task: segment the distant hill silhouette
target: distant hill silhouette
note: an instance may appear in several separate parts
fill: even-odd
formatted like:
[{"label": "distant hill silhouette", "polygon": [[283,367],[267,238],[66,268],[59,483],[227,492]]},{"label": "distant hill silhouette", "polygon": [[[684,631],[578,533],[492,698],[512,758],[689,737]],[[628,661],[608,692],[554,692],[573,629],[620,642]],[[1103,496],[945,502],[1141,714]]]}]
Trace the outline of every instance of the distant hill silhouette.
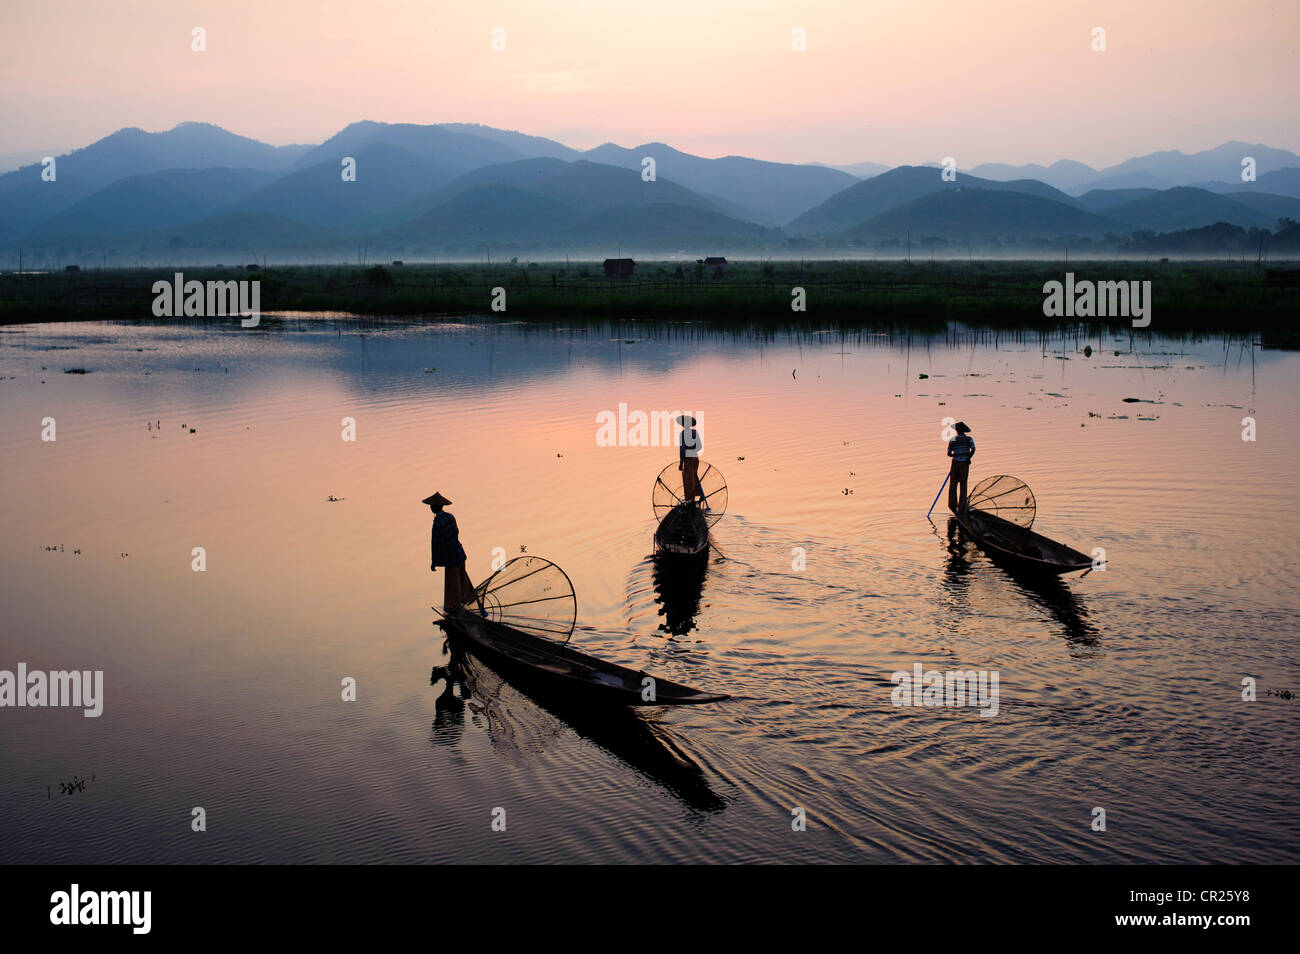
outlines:
[{"label": "distant hill silhouette", "polygon": [[1023,165],[1013,165],[1002,163],[986,163],[975,166],[970,171],[971,175],[994,181],[1007,181],[1021,179],[1035,179],[1067,192],[1098,178],[1098,171],[1087,165],[1071,160],[1059,160],[1046,167],[1035,163]]},{"label": "distant hill silhouette", "polygon": [[375,140],[348,151],[356,162],[356,181],[343,181],[341,159],[331,159],[321,163],[298,168],[232,205],[229,211],[261,211],[309,224],[332,226],[356,225],[374,216],[377,211],[411,200],[450,180],[455,174],[445,166],[383,141]]},{"label": "distant hill silhouette", "polygon": [[529,242],[555,235],[559,231],[570,227],[578,221],[579,214],[563,202],[519,187],[499,184],[483,184],[471,187],[429,212],[375,236],[375,243],[386,246],[420,246],[475,245],[487,242]]},{"label": "distant hill silhouette", "polygon": [[572,160],[580,158],[581,151],[547,138],[529,135],[516,131],[496,129],[490,126],[468,123],[437,123],[439,128],[455,133],[474,136],[494,141],[510,147],[522,155],[530,157],[545,157]]},{"label": "distant hill silhouette", "polygon": [[1228,192],[1225,197],[1241,205],[1255,209],[1270,219],[1270,228],[1275,227],[1277,220],[1285,217],[1300,221],[1300,197],[1289,196],[1250,191]]},{"label": "distant hill silhouette", "polygon": [[1300,197],[1300,166],[1294,166],[1269,172],[1259,176],[1254,184],[1256,189],[1270,193],[1294,197]]},{"label": "distant hill silhouette", "polygon": [[396,124],[363,121],[351,124],[300,158],[295,165],[299,168],[332,162],[337,166],[343,157],[369,146],[383,145],[403,150],[446,171],[451,177],[480,167],[528,157],[513,146],[496,140],[432,125]]},{"label": "distant hill silhouette", "polygon": [[394,226],[402,222],[414,219],[433,210],[473,187],[484,185],[504,185],[526,188],[564,168],[568,163],[560,158],[541,157],[485,166],[458,176],[446,183],[413,198],[379,212],[366,222],[378,228]]},{"label": "distant hill silhouette", "polygon": [[641,171],[643,157],[655,158],[657,176],[676,182],[699,193],[718,197],[754,212],[765,225],[783,223],[853,183],[856,179],[847,173],[825,166],[785,164],[733,156],[716,159],[707,159],[684,153],[662,143],[650,143],[628,149],[609,143],[588,150],[584,157],[597,162]]},{"label": "distant hill silhouette", "polygon": [[1185,185],[1199,181],[1241,182],[1242,158],[1249,156],[1256,160],[1258,175],[1289,166],[1300,166],[1300,157],[1294,153],[1260,144],[1232,141],[1213,148],[1190,154],[1173,149],[1132,158],[1100,170],[1098,179],[1109,180],[1131,176],[1150,176],[1153,180],[1174,185]]},{"label": "distant hill silhouette", "polygon": [[[1035,239],[1108,235],[1157,241],[1212,249],[1278,228],[1278,219],[1300,217],[1300,155],[1260,144],[1231,142],[1191,155],[1172,150],[1129,159],[1098,171],[1067,158],[1046,166],[987,163],[944,183],[937,165],[886,167],[868,160],[843,167],[772,162],[736,156],[708,160],[656,142],[629,149],[609,143],[584,152],[547,138],[470,123],[407,124],[364,121],[350,124],[319,145],[274,147],[206,123],[183,123],[159,133],[127,128],[57,158],[57,180],[43,183],[38,162],[0,176],[0,245],[9,255],[22,248],[54,254],[179,261],[205,247],[238,258],[284,249],[309,249],[326,259],[362,246],[437,249],[513,244],[559,250],[689,248],[695,254],[735,247],[778,253],[889,239]],[[1242,156],[1257,160],[1257,181],[1240,182]],[[341,180],[341,159],[357,160],[356,182]],[[642,159],[656,159],[655,182],[642,179]]]},{"label": "distant hill silhouette", "polygon": [[[445,201],[414,219],[380,233],[376,240],[383,243],[427,243],[453,245],[511,241],[566,240],[583,243],[601,241],[612,235],[632,241],[638,237],[631,230],[639,223],[659,238],[690,239],[689,224],[710,230],[709,234],[751,236],[764,233],[761,227],[726,216],[710,201],[688,189],[664,179],[645,183],[638,172],[583,160],[570,163],[541,158],[481,169],[454,181],[430,196]],[[636,212],[652,206],[653,213]],[[689,215],[691,209],[705,214]]]},{"label": "distant hill silhouette", "polygon": [[1179,184],[1174,179],[1163,177],[1152,173],[1140,171],[1101,177],[1071,190],[1076,193],[1101,190],[1111,191],[1127,189],[1148,189],[1156,191],[1172,188]]},{"label": "distant hill silhouette", "polygon": [[[863,161],[846,165],[831,166],[852,175],[861,178],[869,178],[887,171],[892,167],[880,163],[868,161]],[[821,163],[813,163],[813,165],[825,165]]]},{"label": "distant hill silhouette", "polygon": [[32,164],[0,176],[0,241],[20,237],[89,195],[121,179],[169,169],[244,168],[267,170],[284,170],[309,147],[292,146],[276,147],[228,132],[211,124],[186,122],[164,132],[151,133],[135,128],[124,128],[88,146],[56,158],[56,179],[52,182],[41,181],[42,165]]},{"label": "distant hill silhouette", "polygon": [[959,172],[956,181],[943,181],[939,167],[919,166],[902,166],[851,186],[790,222],[786,231],[799,235],[831,234],[846,231],[887,211],[932,193],[970,189],[991,189],[1029,194],[1071,206],[1075,201],[1067,194],[1035,180],[995,182]]},{"label": "distant hill silhouette", "polygon": [[252,194],[275,179],[279,173],[264,170],[214,168],[198,170],[174,169],[123,178],[77,202],[35,230],[35,236],[56,237],[95,236],[173,226],[202,219]]},{"label": "distant hill silhouette", "polygon": [[1246,183],[1237,179],[1227,182],[1205,182],[1192,184],[1210,191],[1235,194],[1246,191],[1257,191],[1262,193],[1295,197],[1300,197],[1300,167],[1289,167],[1268,172],[1258,176],[1255,182]]},{"label": "distant hill silhouette", "polygon": [[[972,168],[972,174],[995,180],[1033,177],[1077,196],[1088,191],[1145,188],[1162,190],[1178,186],[1220,184],[1225,188],[1211,191],[1228,191],[1241,183],[1242,159],[1249,156],[1256,160],[1257,177],[1300,164],[1300,157],[1291,152],[1262,145],[1234,141],[1203,151],[1189,154],[1176,150],[1168,150],[1131,158],[1099,170],[1071,160],[1061,160],[1047,167],[1035,164],[1017,165],[986,163]],[[1284,190],[1269,187],[1268,191],[1290,194]]]},{"label": "distant hill silhouette", "polygon": [[953,240],[982,241],[992,239],[1075,236],[1100,236],[1116,228],[1113,221],[1064,203],[1032,194],[984,188],[964,188],[933,192],[900,206],[892,208],[845,232],[844,238],[854,240],[902,239],[909,234],[914,242],[927,235]]},{"label": "distant hill silhouette", "polygon": [[565,202],[588,214],[616,206],[641,206],[667,203],[714,210],[713,202],[661,175],[655,182],[644,182],[638,172],[583,160],[571,164],[536,183],[534,189]]},{"label": "distant hill silhouette", "polygon": [[1135,229],[1151,230],[1163,232],[1196,228],[1224,222],[1245,227],[1272,225],[1276,217],[1241,204],[1228,197],[1189,187],[1177,187],[1136,198],[1113,206],[1106,210],[1107,215]]},{"label": "distant hill silhouette", "polygon": [[1078,205],[1088,211],[1099,213],[1126,202],[1155,194],[1158,190],[1150,188],[1128,188],[1126,189],[1093,189],[1077,197],[1076,201]]}]

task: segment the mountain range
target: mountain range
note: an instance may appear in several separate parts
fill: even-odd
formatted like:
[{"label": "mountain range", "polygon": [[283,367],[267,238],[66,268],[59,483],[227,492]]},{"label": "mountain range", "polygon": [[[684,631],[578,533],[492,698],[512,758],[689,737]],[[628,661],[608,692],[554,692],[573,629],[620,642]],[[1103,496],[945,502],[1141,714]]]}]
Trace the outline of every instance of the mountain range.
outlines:
[{"label": "mountain range", "polygon": [[[318,145],[272,146],[205,123],[183,123],[163,133],[126,129],[55,159],[52,181],[39,161],[0,175],[0,248],[41,261],[126,260],[184,261],[266,256],[334,260],[361,247],[394,257],[477,255],[485,251],[626,253],[682,250],[693,256],[729,251],[774,253],[783,249],[887,247],[904,241],[986,247],[1049,242],[1113,242],[1132,233],[1168,233],[1226,223],[1242,229],[1273,229],[1281,218],[1300,218],[1300,155],[1266,146],[1233,142],[1199,153],[1158,152],[1098,170],[1068,159],[1047,166],[984,164],[948,177],[935,164],[886,167],[869,161],[842,167],[772,162],[735,155],[709,160],[654,141],[630,149],[607,143],[584,152],[542,137],[473,124],[395,124],[366,121],[351,124]],[[1241,181],[1244,156],[1255,159],[1255,181]]]}]

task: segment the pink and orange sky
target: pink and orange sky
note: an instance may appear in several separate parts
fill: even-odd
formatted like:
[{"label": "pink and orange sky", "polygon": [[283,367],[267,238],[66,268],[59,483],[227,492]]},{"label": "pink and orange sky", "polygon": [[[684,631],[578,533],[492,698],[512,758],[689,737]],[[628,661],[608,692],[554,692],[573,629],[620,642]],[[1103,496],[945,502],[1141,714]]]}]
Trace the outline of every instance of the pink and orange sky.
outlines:
[{"label": "pink and orange sky", "polygon": [[[160,131],[186,120],[209,122],[273,144],[321,141],[351,121],[475,122],[547,136],[583,149],[610,140],[628,147],[656,139],[704,156],[738,154],[785,161],[906,163],[953,155],[964,168],[986,161],[1042,162],[1071,157],[1098,167],[1164,148],[1193,152],[1236,139],[1300,151],[1295,102],[1300,5],[1296,0],[1093,0],[984,0],[978,3],[910,0],[647,0],[643,4],[620,0],[447,0],[148,0],[7,2],[0,13],[0,153],[80,147],[125,125]],[[191,51],[192,28],[205,29],[207,52]],[[1091,50],[1093,27],[1106,28],[1106,52]],[[506,51],[491,50],[494,27],[505,28]],[[792,51],[793,29],[806,30],[806,52]]]}]

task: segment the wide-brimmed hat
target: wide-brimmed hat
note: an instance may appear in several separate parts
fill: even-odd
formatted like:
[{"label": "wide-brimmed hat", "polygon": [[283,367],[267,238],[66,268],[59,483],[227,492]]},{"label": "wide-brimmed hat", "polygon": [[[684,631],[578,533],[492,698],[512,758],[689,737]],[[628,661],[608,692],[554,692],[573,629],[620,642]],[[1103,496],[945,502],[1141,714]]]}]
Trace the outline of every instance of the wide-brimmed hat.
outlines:
[{"label": "wide-brimmed hat", "polygon": [[425,505],[437,505],[446,506],[451,505],[451,501],[438,492],[436,492],[430,496],[423,499],[421,503]]},{"label": "wide-brimmed hat", "polygon": [[954,426],[955,431],[960,434],[971,433],[971,428],[963,422],[957,422]]},{"label": "wide-brimmed hat", "polygon": [[697,422],[695,418],[687,414],[683,414],[677,418],[677,423],[684,428],[687,427],[694,427]]}]

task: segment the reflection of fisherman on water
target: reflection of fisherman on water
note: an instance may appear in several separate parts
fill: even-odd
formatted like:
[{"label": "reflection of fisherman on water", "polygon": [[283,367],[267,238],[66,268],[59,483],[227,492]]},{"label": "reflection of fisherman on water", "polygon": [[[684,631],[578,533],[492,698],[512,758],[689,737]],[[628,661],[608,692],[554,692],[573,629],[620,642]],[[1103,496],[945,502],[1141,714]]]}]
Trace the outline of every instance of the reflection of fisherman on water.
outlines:
[{"label": "reflection of fisherman on water", "polygon": [[430,685],[436,689],[441,685],[441,691],[435,699],[435,713],[432,725],[432,740],[436,742],[454,743],[459,741],[464,732],[466,702],[460,693],[461,689],[455,665],[454,657],[449,657],[447,664],[432,667],[430,677]]},{"label": "reflection of fisherman on water", "polygon": [[[968,481],[970,464],[975,452],[975,443],[969,435],[971,430],[964,422],[957,422],[954,426],[957,435],[948,441],[947,454],[953,460],[950,471],[949,488],[949,510],[955,513],[967,506]],[[960,498],[957,490],[959,482],[961,487]]]},{"label": "reflection of fisherman on water", "polygon": [[662,620],[658,628],[672,638],[684,637],[696,628],[696,618],[701,610],[702,595],[709,564],[707,550],[697,554],[691,559],[685,559],[680,555],[659,550],[652,556],[653,584]]},{"label": "reflection of fisherman on water", "polygon": [[698,476],[699,455],[702,445],[699,433],[696,429],[696,419],[692,416],[683,413],[676,421],[683,428],[679,450],[679,468],[682,474],[685,501],[693,503],[700,494],[700,486]]},{"label": "reflection of fisherman on water", "polygon": [[474,587],[466,571],[467,556],[459,540],[458,527],[454,516],[444,510],[452,502],[438,492],[420,501],[429,506],[435,515],[431,532],[431,572],[441,566],[445,568],[444,594],[444,611],[449,612],[466,601],[473,591]]},{"label": "reflection of fisherman on water", "polygon": [[954,516],[947,519],[945,548],[948,555],[945,562],[944,577],[944,585],[955,598],[965,599],[969,581],[970,565],[959,521]]}]

